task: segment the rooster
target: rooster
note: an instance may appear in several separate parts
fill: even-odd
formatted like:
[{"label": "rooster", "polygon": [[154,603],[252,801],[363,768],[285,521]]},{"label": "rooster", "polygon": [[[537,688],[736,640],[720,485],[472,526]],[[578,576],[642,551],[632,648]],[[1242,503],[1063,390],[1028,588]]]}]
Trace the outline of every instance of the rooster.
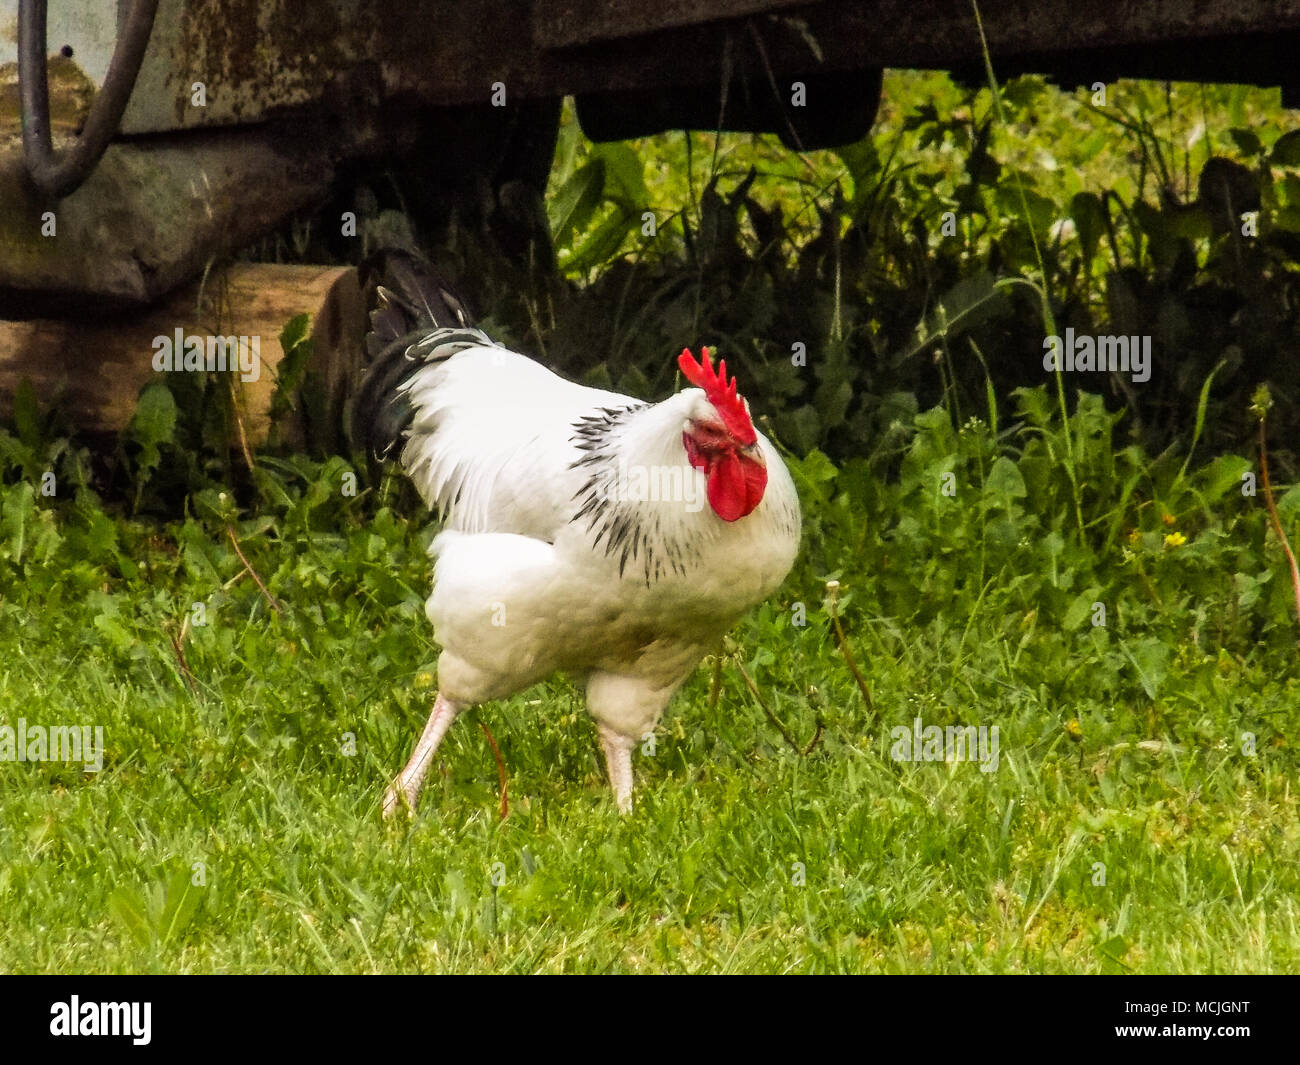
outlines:
[{"label": "rooster", "polygon": [[412,755],[383,798],[383,816],[414,807],[434,753],[458,714],[471,705],[505,698],[561,670],[584,684],[618,810],[631,812],[633,788],[632,751],[654,729],[675,692],[739,617],[774,593],[791,569],[800,541],[801,512],[792,479],[772,443],[757,430],[734,381],[704,347],[700,360],[684,349],[677,362],[690,387],[657,404],[569,382],[524,355],[506,349],[474,327],[461,301],[427,266],[410,256],[389,254],[374,292],[367,345],[371,361],[353,408],[353,430],[376,459],[395,457],[444,527],[432,542],[433,590],[426,607],[439,646],[438,695]]}]

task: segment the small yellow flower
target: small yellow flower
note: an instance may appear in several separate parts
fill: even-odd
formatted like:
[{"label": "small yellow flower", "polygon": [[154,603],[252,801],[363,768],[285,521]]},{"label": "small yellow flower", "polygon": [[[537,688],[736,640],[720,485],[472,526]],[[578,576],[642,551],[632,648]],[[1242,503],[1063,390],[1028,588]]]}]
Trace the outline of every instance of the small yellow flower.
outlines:
[{"label": "small yellow flower", "polygon": [[427,688],[432,686],[434,682],[434,677],[432,673],[428,671],[422,671],[417,673],[414,679],[414,684],[416,688]]},{"label": "small yellow flower", "polygon": [[1165,512],[1162,516],[1162,521],[1167,527],[1171,527],[1176,523],[1176,519],[1174,515]]},{"label": "small yellow flower", "polygon": [[1187,541],[1186,537],[1180,532],[1176,532],[1165,535],[1164,540],[1165,546],[1172,548],[1184,545]]},{"label": "small yellow flower", "polygon": [[1078,740],[1082,739],[1082,731],[1080,723],[1077,718],[1071,718],[1064,726],[1065,730],[1071,739]]}]

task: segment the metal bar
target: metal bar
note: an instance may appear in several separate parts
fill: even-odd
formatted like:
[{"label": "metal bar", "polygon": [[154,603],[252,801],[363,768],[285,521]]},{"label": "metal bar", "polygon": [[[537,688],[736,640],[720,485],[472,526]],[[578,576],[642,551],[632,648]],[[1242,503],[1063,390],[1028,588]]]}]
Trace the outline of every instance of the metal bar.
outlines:
[{"label": "metal bar", "polygon": [[101,89],[95,96],[84,127],[75,144],[65,154],[54,153],[50,129],[46,47],[47,0],[19,0],[19,80],[24,161],[29,178],[42,193],[54,199],[62,199],[80,186],[95,168],[116,131],[135,84],[153,26],[159,0],[133,0]]},{"label": "metal bar", "polygon": [[767,15],[798,7],[807,8],[817,0],[668,0],[648,4],[641,0],[542,0],[535,5],[534,36],[537,44],[548,49],[582,46],[602,41],[629,38],[663,30],[755,15]]}]

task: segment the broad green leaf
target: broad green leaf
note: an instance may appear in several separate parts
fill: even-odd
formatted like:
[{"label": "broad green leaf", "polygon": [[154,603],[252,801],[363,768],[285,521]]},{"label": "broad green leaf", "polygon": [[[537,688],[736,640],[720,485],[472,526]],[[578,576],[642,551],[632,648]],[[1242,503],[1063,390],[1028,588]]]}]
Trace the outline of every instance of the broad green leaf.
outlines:
[{"label": "broad green leaf", "polygon": [[4,490],[4,500],[0,515],[9,557],[14,563],[22,563],[31,525],[36,514],[35,493],[30,482],[24,481]]},{"label": "broad green leaf", "polygon": [[202,888],[193,885],[191,870],[181,866],[168,879],[164,895],[164,904],[160,920],[159,937],[162,943],[168,944],[181,936],[192,920],[202,899]]},{"label": "broad green leaf", "polygon": [[596,158],[577,170],[551,198],[548,204],[548,217],[552,238],[557,248],[567,247],[571,235],[584,229],[601,200],[605,183],[605,161],[600,158]]},{"label": "broad green leaf", "polygon": [[606,263],[617,254],[627,237],[637,226],[637,219],[619,209],[598,227],[588,238],[575,248],[572,257],[561,265],[566,272],[581,274],[592,268]]},{"label": "broad green leaf", "polygon": [[158,465],[160,458],[160,444],[173,442],[177,420],[177,407],[169,387],[164,382],[155,382],[146,386],[141,393],[136,410],[125,434],[141,446],[139,464],[140,470],[151,470]]},{"label": "broad green leaf", "polygon": [[1270,160],[1274,165],[1293,166],[1300,166],[1300,128],[1284,134],[1275,141],[1270,154]]},{"label": "broad green leaf", "polygon": [[108,901],[109,910],[117,919],[129,936],[141,947],[148,947],[153,940],[153,932],[148,916],[146,903],[138,891],[125,887],[118,887],[111,894]]},{"label": "broad green leaf", "polygon": [[1026,495],[1026,488],[1022,475],[1014,462],[1005,456],[1001,456],[993,463],[985,482],[985,492],[991,494],[1023,499]]},{"label": "broad green leaf", "polygon": [[1167,642],[1157,639],[1145,639],[1131,645],[1125,642],[1120,645],[1124,653],[1136,670],[1141,686],[1149,698],[1156,699],[1168,670],[1168,665],[1172,652],[1171,648]]},{"label": "broad green leaf", "polygon": [[644,163],[634,150],[625,142],[614,142],[598,145],[592,152],[593,158],[604,162],[606,178],[604,193],[605,197],[616,202],[626,210],[639,215],[648,205],[649,195],[644,178]]}]

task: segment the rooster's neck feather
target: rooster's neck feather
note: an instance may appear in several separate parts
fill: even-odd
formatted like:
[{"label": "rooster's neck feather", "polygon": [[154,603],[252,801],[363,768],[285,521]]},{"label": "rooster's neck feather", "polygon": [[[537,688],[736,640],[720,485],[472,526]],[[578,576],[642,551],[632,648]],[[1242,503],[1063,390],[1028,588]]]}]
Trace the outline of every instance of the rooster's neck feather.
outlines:
[{"label": "rooster's neck feather", "polygon": [[[592,537],[592,547],[618,559],[621,578],[631,566],[639,570],[648,586],[672,573],[685,578],[688,572],[690,534],[700,535],[701,513],[687,509],[686,487],[690,485],[704,510],[702,487],[696,484],[699,474],[688,463],[681,442],[681,429],[691,397],[680,394],[654,406],[637,402],[621,408],[600,408],[574,422],[571,442],[581,453],[569,466],[586,476],[573,498],[574,510],[570,522],[583,526]],[[681,489],[682,498],[642,499],[627,497],[625,480],[629,470],[652,471]]]}]

